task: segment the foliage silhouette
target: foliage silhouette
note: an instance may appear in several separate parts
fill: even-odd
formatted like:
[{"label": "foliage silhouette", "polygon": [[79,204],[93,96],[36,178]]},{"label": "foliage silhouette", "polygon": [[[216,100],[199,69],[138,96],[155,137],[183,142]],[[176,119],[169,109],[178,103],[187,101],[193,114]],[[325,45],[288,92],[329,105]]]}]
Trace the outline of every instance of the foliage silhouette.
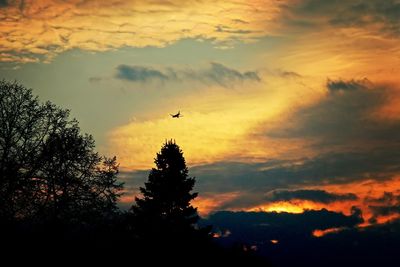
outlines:
[{"label": "foliage silhouette", "polygon": [[227,265],[234,264],[246,264],[252,266],[265,266],[265,262],[246,246],[239,246],[226,249],[219,247],[212,238],[211,226],[199,227],[197,223],[199,218],[196,208],[191,205],[191,201],[197,197],[197,193],[192,192],[195,182],[195,178],[189,176],[182,150],[174,141],[170,140],[164,143],[154,162],[156,166],[150,172],[145,186],[140,188],[141,197],[136,197],[135,202],[131,209],[131,219],[132,231],[138,246],[135,249],[145,262],[150,264],[157,263],[161,257],[163,261],[180,266],[194,261],[198,264],[210,265],[210,263]]},{"label": "foliage silhouette", "polygon": [[3,260],[17,252],[25,257],[9,258],[14,263],[33,263],[37,260],[41,265],[62,260],[66,264],[123,264],[126,258],[134,257],[136,261],[150,263],[173,263],[178,266],[188,264],[187,258],[199,264],[219,263],[224,264],[246,264],[255,266],[262,261],[240,248],[229,250],[223,249],[213,242],[211,235],[211,227],[200,228],[197,224],[199,217],[191,202],[198,194],[191,192],[196,180],[188,175],[188,171],[182,151],[174,141],[167,141],[157,155],[155,161],[156,167],[151,170],[148,181],[141,190],[142,197],[136,197],[136,203],[128,213],[118,209],[117,202],[124,185],[117,180],[118,164],[115,158],[102,157],[96,152],[93,137],[81,134],[77,120],[69,118],[69,111],[60,108],[50,102],[40,103],[37,97],[33,96],[32,91],[15,82],[7,82],[3,80],[0,85],[0,231]]},{"label": "foliage silhouette", "polygon": [[0,84],[0,143],[0,218],[2,222],[30,220],[40,223],[57,225],[86,224],[95,219],[100,219],[117,210],[116,203],[123,185],[117,181],[118,165],[115,158],[107,158],[99,156],[94,150],[94,141],[91,135],[82,135],[75,119],[69,119],[69,111],[61,109],[49,102],[41,104],[37,97],[33,96],[32,91],[15,82],[11,83],[3,80]]},{"label": "foliage silhouette", "polygon": [[143,198],[135,197],[136,204],[132,206],[133,218],[134,226],[138,236],[148,239],[160,239],[161,236],[167,236],[176,238],[193,232],[195,224],[198,220],[197,209],[193,207],[190,203],[193,199],[197,197],[197,193],[191,193],[195,182],[194,178],[188,176],[188,171],[182,151],[174,141],[170,140],[163,145],[160,152],[156,154],[155,163],[156,167],[151,170],[144,187],[139,188]]}]

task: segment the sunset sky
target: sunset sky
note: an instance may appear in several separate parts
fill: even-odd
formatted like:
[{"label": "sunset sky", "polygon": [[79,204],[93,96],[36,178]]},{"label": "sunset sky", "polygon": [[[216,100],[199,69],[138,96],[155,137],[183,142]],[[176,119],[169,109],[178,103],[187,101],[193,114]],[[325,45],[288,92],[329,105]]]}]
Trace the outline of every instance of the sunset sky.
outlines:
[{"label": "sunset sky", "polygon": [[[71,115],[79,121],[82,131],[93,135],[99,152],[109,156],[116,155],[120,164],[120,178],[125,182],[126,192],[122,199],[124,205],[132,205],[134,196],[146,178],[156,153],[166,139],[174,139],[183,151],[192,176],[196,176],[196,190],[200,194],[195,203],[204,217],[216,210],[281,211],[300,213],[305,209],[326,209],[350,215],[356,209],[361,209],[365,222],[359,226],[383,223],[400,217],[400,79],[400,1],[396,0],[263,0],[168,0],[141,1],[133,0],[0,0],[0,78],[17,81],[30,88],[44,101],[49,100],[60,106],[71,110]],[[173,119],[168,115],[180,111],[183,118]]]}]

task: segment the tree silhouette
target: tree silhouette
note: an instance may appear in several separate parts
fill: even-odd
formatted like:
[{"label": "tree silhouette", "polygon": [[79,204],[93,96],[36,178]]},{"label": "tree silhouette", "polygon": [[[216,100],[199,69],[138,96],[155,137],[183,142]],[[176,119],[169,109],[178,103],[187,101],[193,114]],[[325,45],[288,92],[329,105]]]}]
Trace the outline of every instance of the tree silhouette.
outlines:
[{"label": "tree silhouette", "polygon": [[0,220],[7,221],[33,219],[50,223],[61,222],[65,224],[77,223],[84,224],[101,217],[106,216],[116,210],[116,202],[122,188],[122,184],[117,182],[118,165],[115,158],[107,158],[99,156],[94,150],[94,139],[89,135],[81,135],[77,120],[69,119],[69,111],[61,109],[49,102],[41,104],[37,97],[33,96],[32,91],[16,83],[7,82],[3,80],[0,85]]},{"label": "tree silhouette", "polygon": [[161,236],[167,236],[176,238],[180,236],[186,235],[194,229],[194,224],[198,221],[197,209],[192,206],[190,202],[197,196],[197,193],[191,193],[195,182],[195,179],[188,176],[188,171],[182,151],[174,141],[170,140],[165,143],[154,160],[156,167],[151,170],[145,186],[140,188],[143,198],[135,197],[136,204],[132,208],[134,216],[134,224],[136,228],[136,234],[146,238],[155,238],[160,239]]},{"label": "tree silhouette", "polygon": [[167,141],[155,158],[156,167],[151,170],[145,186],[140,189],[142,196],[136,198],[136,203],[129,213],[120,212],[116,204],[122,189],[122,183],[117,181],[118,165],[115,157],[111,158],[102,157],[94,150],[95,144],[91,135],[81,134],[77,120],[69,118],[69,111],[60,108],[49,102],[40,103],[37,97],[33,96],[32,91],[15,82],[11,83],[3,80],[0,84],[0,229],[1,243],[7,248],[1,252],[5,255],[17,251],[27,259],[49,260],[49,258],[71,260],[74,264],[85,259],[92,264],[102,263],[106,260],[113,264],[120,258],[115,255],[135,252],[135,260],[144,260],[148,263],[158,263],[159,259],[172,263],[186,263],[185,258],[207,264],[211,261],[219,263],[234,263],[249,262],[247,254],[229,252],[216,246],[210,235],[210,227],[199,229],[197,225],[198,220],[197,209],[190,204],[197,194],[192,192],[196,180],[188,175],[188,171],[182,151],[174,141]]},{"label": "tree silhouette", "polygon": [[154,160],[156,166],[151,170],[145,186],[140,188],[143,197],[135,197],[136,204],[132,206],[133,232],[136,236],[135,249],[138,253],[138,257],[149,265],[158,263],[161,258],[163,263],[178,266],[187,265],[195,260],[197,265],[206,265],[212,262],[217,264],[226,265],[242,264],[252,266],[265,266],[264,262],[258,259],[248,247],[237,249],[225,249],[217,245],[211,236],[211,226],[200,228],[195,224],[198,220],[197,209],[191,205],[191,201],[196,198],[197,194],[191,192],[196,180],[188,175],[188,171],[182,151],[173,140],[165,142]]}]

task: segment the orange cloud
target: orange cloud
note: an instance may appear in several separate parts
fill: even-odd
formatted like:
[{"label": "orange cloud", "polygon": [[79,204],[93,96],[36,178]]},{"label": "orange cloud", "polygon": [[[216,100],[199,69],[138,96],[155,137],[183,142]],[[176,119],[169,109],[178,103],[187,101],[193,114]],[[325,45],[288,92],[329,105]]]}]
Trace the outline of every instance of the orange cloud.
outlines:
[{"label": "orange cloud", "polygon": [[320,230],[318,229],[313,231],[312,234],[315,237],[321,237],[327,234],[332,233],[336,233],[341,231],[347,229],[346,227],[340,227],[338,228],[331,228],[324,230]]},{"label": "orange cloud", "polygon": [[367,77],[375,82],[390,81],[398,84],[398,79],[396,78],[400,72],[399,64],[400,60],[399,39],[384,37],[377,35],[373,35],[366,29],[342,29],[331,28],[311,33],[306,33],[301,36],[292,36],[297,41],[295,46],[289,43],[283,45],[273,55],[265,51],[264,60],[272,60],[276,59],[278,67],[289,69],[300,73],[304,75],[350,79],[357,78],[361,79]]},{"label": "orange cloud", "polygon": [[[366,226],[372,223],[384,223],[394,219],[400,218],[400,214],[374,215],[370,207],[371,204],[374,204],[374,199],[380,199],[387,192],[394,192],[395,195],[400,193],[400,175],[390,180],[385,181],[369,180],[344,184],[316,185],[305,188],[313,190],[312,189],[324,190],[332,193],[343,194],[343,192],[350,192],[358,196],[358,199],[349,201],[340,201],[329,203],[322,203],[303,200],[281,201],[271,203],[267,203],[247,208],[248,211],[265,211],[269,212],[273,211],[280,212],[301,213],[305,210],[311,210],[309,209],[319,210],[324,208],[330,210],[330,211],[341,212],[346,215],[351,215],[351,207],[354,206],[361,209],[363,217],[365,221],[361,226]],[[320,236],[333,231],[339,231],[342,229],[329,229],[323,231],[319,230],[313,235]],[[391,205],[397,203],[389,202],[384,202],[379,205]],[[372,218],[376,218],[376,222],[368,221]]]},{"label": "orange cloud", "polygon": [[[11,2],[5,7],[0,8],[0,52],[15,53],[29,53],[37,56],[42,55],[48,60],[61,52],[75,48],[92,51],[104,51],[126,46],[135,47],[155,46],[162,47],[168,44],[184,38],[207,39],[213,40],[218,47],[225,48],[230,47],[237,40],[250,42],[269,33],[268,25],[279,13],[279,1],[184,1],[180,0],[166,1],[141,1],[129,0],[125,1],[113,0],[108,1],[92,0],[83,1],[79,0],[64,1],[50,0],[17,0]],[[0,57],[0,61],[6,61],[4,57]]]},{"label": "orange cloud", "polygon": [[[253,211],[276,212],[301,213],[307,210],[316,210],[327,209],[331,211],[340,212],[349,216],[352,212],[350,208],[354,206],[361,209],[363,217],[365,221],[360,227],[369,226],[367,225],[385,223],[391,220],[400,218],[400,214],[393,214],[378,216],[375,222],[371,222],[368,220],[374,217],[369,207],[373,203],[373,199],[378,199],[386,192],[393,192],[400,193],[400,177],[397,177],[392,180],[384,181],[380,181],[370,180],[345,184],[340,184],[306,187],[309,189],[320,189],[339,194],[350,191],[358,196],[358,200],[344,201],[340,201],[328,203],[322,203],[305,200],[279,201],[271,203],[267,203],[242,209],[240,208],[231,208],[228,210],[237,211]],[[205,217],[214,212],[219,210],[221,206],[241,196],[241,191],[234,191],[232,192],[213,194],[205,192],[200,192],[199,196],[192,202],[193,206],[198,208],[198,211],[201,216]],[[134,202],[134,198],[139,192],[128,192],[119,201],[126,205],[132,205]],[[319,230],[313,231],[314,236],[319,237],[332,232],[338,232],[345,228],[332,228],[334,229]]]},{"label": "orange cloud", "polygon": [[198,211],[201,216],[206,216],[213,212],[214,211],[224,203],[229,201],[235,198],[240,195],[240,192],[228,192],[230,193],[225,193],[213,195],[209,194],[201,194],[194,200],[192,204],[193,206],[198,208]]}]

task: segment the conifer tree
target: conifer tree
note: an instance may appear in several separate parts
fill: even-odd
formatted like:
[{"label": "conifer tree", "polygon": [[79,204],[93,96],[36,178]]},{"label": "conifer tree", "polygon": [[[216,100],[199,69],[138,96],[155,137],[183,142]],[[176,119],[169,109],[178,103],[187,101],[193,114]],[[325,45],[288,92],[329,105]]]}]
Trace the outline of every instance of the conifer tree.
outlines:
[{"label": "conifer tree", "polygon": [[198,219],[197,210],[190,203],[198,194],[191,192],[195,183],[195,179],[188,176],[188,171],[182,151],[174,141],[170,140],[165,143],[155,158],[155,163],[156,167],[151,170],[145,186],[140,188],[142,198],[136,197],[136,203],[132,208],[135,224],[137,234],[147,238],[165,236],[181,236],[193,232],[194,226]]}]

